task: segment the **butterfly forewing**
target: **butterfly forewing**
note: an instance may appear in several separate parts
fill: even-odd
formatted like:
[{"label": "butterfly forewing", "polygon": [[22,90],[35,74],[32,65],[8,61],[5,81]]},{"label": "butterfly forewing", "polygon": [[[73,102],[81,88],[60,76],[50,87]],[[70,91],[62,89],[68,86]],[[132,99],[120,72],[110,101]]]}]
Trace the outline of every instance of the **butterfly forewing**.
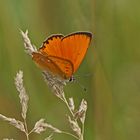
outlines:
[{"label": "butterfly forewing", "polygon": [[70,60],[73,63],[74,67],[74,73],[77,70],[83,59],[85,55],[91,39],[91,35],[92,37],[91,33],[85,32],[78,32],[67,36],[62,39],[61,44],[61,45],[63,49],[63,58]]},{"label": "butterfly forewing", "polygon": [[61,56],[61,52],[62,50],[60,48],[61,39],[63,38],[63,35],[59,34],[57,35],[53,35],[46,40],[44,41],[42,46],[39,50],[39,52],[40,52],[45,55],[57,56]]}]

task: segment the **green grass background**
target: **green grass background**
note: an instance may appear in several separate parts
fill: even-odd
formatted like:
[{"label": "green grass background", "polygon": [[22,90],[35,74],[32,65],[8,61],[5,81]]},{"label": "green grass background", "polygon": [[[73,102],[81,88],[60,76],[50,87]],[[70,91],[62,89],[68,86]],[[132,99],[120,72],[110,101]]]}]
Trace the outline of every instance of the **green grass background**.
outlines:
[{"label": "green grass background", "polygon": [[[78,80],[87,88],[87,93],[84,93],[82,89],[76,84],[69,84],[65,89],[66,97],[74,97],[77,107],[83,97],[88,101],[88,108],[85,129],[85,140],[140,140],[140,55],[140,12],[139,8],[140,2],[125,0],[108,0],[104,1],[86,0],[0,0],[0,113],[10,117],[14,117],[18,119],[22,119],[20,114],[21,110],[18,96],[14,84],[14,78],[19,69],[24,71],[24,83],[30,98],[29,103],[29,108],[27,116],[27,120],[29,125],[29,130],[33,127],[35,122],[41,118],[46,118],[47,122],[63,130],[70,130],[65,116],[68,112],[64,104],[51,93],[43,79],[40,70],[36,67],[31,59],[24,51],[22,39],[18,29],[20,28],[25,31],[27,28],[29,31],[29,35],[33,43],[38,47],[39,47],[45,38],[50,35],[56,33],[62,33],[65,35],[77,31],[89,31],[93,33],[93,37],[92,42],[85,58],[77,73],[79,76]],[[25,140],[24,134],[9,124],[0,120],[0,140],[6,137],[18,140]],[[33,134],[30,137],[31,140],[43,140],[50,132],[49,130],[41,135]],[[57,134],[53,139],[60,140],[72,140],[73,138],[65,135]],[[90,73],[90,76],[83,76]]]}]

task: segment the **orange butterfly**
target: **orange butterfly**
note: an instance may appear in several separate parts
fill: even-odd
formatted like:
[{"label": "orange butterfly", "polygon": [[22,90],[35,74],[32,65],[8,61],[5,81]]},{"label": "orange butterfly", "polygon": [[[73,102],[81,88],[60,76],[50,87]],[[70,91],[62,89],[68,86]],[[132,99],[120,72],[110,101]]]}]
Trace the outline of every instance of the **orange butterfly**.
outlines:
[{"label": "orange butterfly", "polygon": [[47,71],[51,72],[51,73],[60,77],[63,79],[71,79],[73,74],[75,73],[82,61],[85,55],[90,43],[92,36],[92,34],[88,32],[76,32],[65,36],[58,34],[50,36],[46,41],[44,41],[42,46],[37,52],[33,52],[32,54],[32,58],[39,67],[44,70]]}]

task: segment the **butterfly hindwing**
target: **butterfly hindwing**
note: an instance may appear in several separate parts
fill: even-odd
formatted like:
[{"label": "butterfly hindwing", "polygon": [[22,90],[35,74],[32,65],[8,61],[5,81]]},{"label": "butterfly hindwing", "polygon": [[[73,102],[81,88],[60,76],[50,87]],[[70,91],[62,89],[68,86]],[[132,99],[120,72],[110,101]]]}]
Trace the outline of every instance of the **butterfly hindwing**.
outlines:
[{"label": "butterfly hindwing", "polygon": [[56,75],[63,77],[65,79],[67,79],[72,75],[73,71],[73,66],[71,62],[67,60],[57,57],[53,56],[46,56],[41,54],[37,52],[35,52],[31,55],[33,55],[33,58],[32,58],[38,66],[42,69],[50,72]]},{"label": "butterfly hindwing", "polygon": [[54,62],[60,69],[63,73],[63,76],[61,76],[65,79],[66,79],[70,78],[73,73],[74,68],[73,70],[73,63],[72,65],[71,61],[58,57],[52,56],[48,56],[48,58]]}]

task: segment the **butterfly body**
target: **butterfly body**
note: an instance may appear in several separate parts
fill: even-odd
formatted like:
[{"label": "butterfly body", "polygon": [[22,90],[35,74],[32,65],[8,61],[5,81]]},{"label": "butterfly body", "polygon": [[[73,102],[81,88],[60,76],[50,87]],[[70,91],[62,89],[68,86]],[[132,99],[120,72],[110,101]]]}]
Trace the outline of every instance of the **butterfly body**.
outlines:
[{"label": "butterfly body", "polygon": [[33,52],[32,55],[32,57],[36,64],[42,69],[46,71],[48,71],[55,75],[59,76],[63,79],[71,79],[72,76],[78,68],[82,61],[84,57],[90,42],[92,34],[88,32],[77,32],[72,34],[71,34],[64,37],[63,35],[54,35],[50,37],[45,41],[44,41],[42,46],[37,52]]}]

